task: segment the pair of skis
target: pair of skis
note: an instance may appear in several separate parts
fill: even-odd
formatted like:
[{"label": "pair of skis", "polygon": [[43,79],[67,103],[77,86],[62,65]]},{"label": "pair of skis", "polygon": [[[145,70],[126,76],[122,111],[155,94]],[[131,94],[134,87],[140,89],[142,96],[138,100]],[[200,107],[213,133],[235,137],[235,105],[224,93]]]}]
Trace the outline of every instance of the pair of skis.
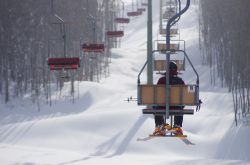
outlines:
[{"label": "pair of skis", "polygon": [[[161,137],[174,137],[179,139],[187,145],[196,145],[190,141],[187,137],[187,135],[175,135],[174,132],[171,130],[167,131],[166,130],[166,134],[162,136],[160,135],[156,135],[150,134],[149,136],[142,138],[137,138],[137,141],[146,141],[150,140],[154,138]],[[170,133],[172,134],[167,134]],[[174,135],[172,135],[173,133]]]}]

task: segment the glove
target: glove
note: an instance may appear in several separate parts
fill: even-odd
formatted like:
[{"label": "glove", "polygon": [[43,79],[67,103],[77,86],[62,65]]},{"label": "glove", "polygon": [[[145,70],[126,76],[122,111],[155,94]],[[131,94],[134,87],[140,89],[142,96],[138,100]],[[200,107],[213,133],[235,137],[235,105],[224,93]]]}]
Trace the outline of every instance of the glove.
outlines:
[{"label": "glove", "polygon": [[200,98],[199,101],[199,102],[196,108],[196,112],[200,111],[201,106],[202,102]]}]

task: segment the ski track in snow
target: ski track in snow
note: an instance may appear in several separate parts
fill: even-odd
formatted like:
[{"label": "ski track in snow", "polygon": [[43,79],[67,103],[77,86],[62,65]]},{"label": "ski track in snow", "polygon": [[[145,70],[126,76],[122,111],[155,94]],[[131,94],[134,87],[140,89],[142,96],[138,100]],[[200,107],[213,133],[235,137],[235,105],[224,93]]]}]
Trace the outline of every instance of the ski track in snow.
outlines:
[{"label": "ski track in snow", "polygon": [[[125,36],[122,40],[121,48],[112,49],[112,62],[110,66],[111,77],[101,79],[101,83],[89,82],[80,82],[79,87],[79,96],[73,105],[68,93],[71,84],[65,84],[62,97],[58,100],[58,92],[54,91],[53,107],[41,103],[41,111],[37,113],[37,106],[31,103],[29,97],[14,100],[6,105],[2,103],[0,111],[0,165],[69,165],[74,164],[79,165],[116,164],[125,165],[129,164],[160,165],[172,164],[177,165],[232,165],[236,164],[243,165],[250,164],[248,139],[249,129],[242,126],[235,128],[233,121],[233,107],[231,95],[224,89],[210,86],[209,69],[202,64],[198,44],[197,6],[191,6],[190,10],[182,17],[179,26],[181,30],[181,38],[186,40],[188,53],[200,75],[200,95],[203,102],[201,111],[192,116],[185,116],[183,129],[189,140],[197,145],[191,146],[186,145],[177,138],[155,138],[145,142],[139,142],[135,139],[145,137],[154,130],[154,121],[152,115],[142,115],[141,111],[142,107],[138,107],[136,102],[128,103],[124,100],[128,97],[137,95],[136,87],[137,75],[146,60],[146,18],[147,14],[137,18],[133,18],[130,24],[125,27]],[[158,9],[158,1],[154,1],[154,15],[153,19],[154,37],[156,39],[159,20]],[[185,81],[193,81],[190,66],[182,76]],[[147,80],[144,73],[143,79]]]}]

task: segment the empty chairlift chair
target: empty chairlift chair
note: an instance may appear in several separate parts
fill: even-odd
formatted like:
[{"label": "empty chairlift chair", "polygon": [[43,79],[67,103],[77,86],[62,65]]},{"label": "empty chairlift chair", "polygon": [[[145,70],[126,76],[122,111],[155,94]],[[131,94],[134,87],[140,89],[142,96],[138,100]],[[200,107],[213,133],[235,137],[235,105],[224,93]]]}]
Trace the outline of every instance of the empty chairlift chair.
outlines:
[{"label": "empty chairlift chair", "polygon": [[127,24],[131,21],[130,20],[129,18],[124,18],[120,17],[122,18],[115,18],[115,22],[118,23],[123,24]]},{"label": "empty chairlift chair", "polygon": [[48,64],[50,68],[50,70],[75,70],[79,68],[80,66],[80,58],[78,57],[66,57],[64,58],[49,58],[48,60]]},{"label": "empty chairlift chair", "polygon": [[[178,29],[171,29],[170,32],[170,36],[173,37],[178,35],[179,33],[178,34]],[[160,34],[165,36],[166,34],[166,29],[160,29]]]},{"label": "empty chairlift chair", "polygon": [[124,31],[109,31],[105,34],[107,34],[108,38],[119,38],[124,36]]},{"label": "empty chairlift chair", "polygon": [[[157,71],[158,73],[162,73],[166,71],[166,60],[154,60],[154,71]],[[185,60],[170,60],[176,63],[178,70],[179,71],[184,71],[185,69]]]},{"label": "empty chairlift chair", "polygon": [[83,52],[98,52],[99,53],[104,52],[104,44],[98,44],[90,43],[86,43],[82,45],[82,48]]},{"label": "empty chairlift chair", "polygon": [[133,11],[131,12],[127,12],[127,16],[129,17],[133,17],[142,15],[142,11]]},{"label": "empty chairlift chair", "polygon": [[140,12],[145,12],[146,10],[146,8],[137,8],[137,11]]},{"label": "empty chairlift chair", "polygon": [[[166,44],[164,43],[158,43],[157,46],[157,50],[160,50],[161,52],[165,52],[167,47],[166,48]],[[170,44],[170,50],[175,51],[179,50],[179,44]]]},{"label": "empty chairlift chair", "polygon": [[[169,60],[175,62],[178,68],[178,71],[183,71],[185,70],[185,66],[186,62],[185,56],[183,52],[185,52],[186,48],[186,45],[184,40],[170,40],[176,43],[174,43],[170,44],[170,50],[171,50],[170,54],[172,55],[176,55],[177,56],[173,58],[175,59],[171,59]],[[166,60],[159,59],[155,59],[154,62],[154,71],[163,72],[166,70]],[[160,54],[165,54],[166,52],[166,43],[162,43],[167,41],[163,40],[155,40],[157,48],[156,48],[158,52],[162,53]],[[171,33],[173,33],[177,32],[177,29],[171,29]],[[177,51],[181,49],[184,51]]]}]

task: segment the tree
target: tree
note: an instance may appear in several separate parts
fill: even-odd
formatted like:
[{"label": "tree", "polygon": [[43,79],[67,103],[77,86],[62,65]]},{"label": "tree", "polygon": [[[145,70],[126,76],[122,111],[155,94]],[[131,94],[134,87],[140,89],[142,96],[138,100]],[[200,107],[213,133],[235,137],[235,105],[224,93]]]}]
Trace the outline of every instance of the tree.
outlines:
[{"label": "tree", "polygon": [[222,83],[222,86],[227,86],[232,93],[234,102],[235,120],[237,125],[237,118],[242,116],[244,117],[250,113],[249,95],[250,89],[250,55],[248,50],[250,46],[250,24],[249,13],[250,1],[246,0],[235,1],[233,0],[200,0],[201,17],[201,24],[200,28],[202,47],[204,54],[203,58],[210,67],[211,69],[212,81],[214,84],[218,75]]}]

